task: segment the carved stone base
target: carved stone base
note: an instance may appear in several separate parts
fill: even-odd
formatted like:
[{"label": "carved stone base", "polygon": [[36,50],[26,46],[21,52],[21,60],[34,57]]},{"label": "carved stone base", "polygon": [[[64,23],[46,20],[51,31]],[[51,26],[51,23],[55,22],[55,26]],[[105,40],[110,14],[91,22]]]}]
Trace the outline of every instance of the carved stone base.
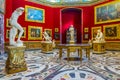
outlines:
[{"label": "carved stone base", "polygon": [[105,43],[93,43],[93,53],[105,53],[105,49],[107,49],[105,47]]},{"label": "carved stone base", "polygon": [[70,41],[69,44],[75,44],[75,41]]},{"label": "carved stone base", "polygon": [[41,48],[43,53],[47,53],[52,51],[53,49],[52,43],[48,42],[50,43],[43,41],[41,43]]},{"label": "carved stone base", "polygon": [[24,56],[24,52],[26,47],[24,46],[18,47],[12,46],[8,46],[6,47],[8,50],[8,57],[6,63],[5,70],[6,68],[6,73],[10,74],[19,72],[27,70],[27,67],[26,62]]}]

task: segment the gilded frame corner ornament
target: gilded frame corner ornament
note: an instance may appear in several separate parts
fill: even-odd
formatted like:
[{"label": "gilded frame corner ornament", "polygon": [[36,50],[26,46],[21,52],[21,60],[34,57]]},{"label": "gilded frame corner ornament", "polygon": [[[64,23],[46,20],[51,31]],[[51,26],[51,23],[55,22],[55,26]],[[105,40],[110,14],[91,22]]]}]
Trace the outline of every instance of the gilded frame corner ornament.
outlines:
[{"label": "gilded frame corner ornament", "polygon": [[100,30],[98,29],[102,30],[101,26],[97,26],[99,27],[94,27],[90,28],[93,30],[91,31],[92,33],[91,32],[92,35],[93,40],[95,38],[97,34],[97,30]]},{"label": "gilded frame corner ornament", "polygon": [[36,26],[28,26],[28,40],[42,40],[42,27]]},{"label": "gilded frame corner ornament", "polygon": [[52,29],[44,29],[44,31],[46,31],[51,38],[52,36]]},{"label": "gilded frame corner ornament", "polygon": [[94,12],[95,16],[94,17],[95,19],[94,20],[95,22],[93,23],[98,24],[99,24],[111,22],[120,21],[120,4],[119,6],[120,1],[112,1],[112,2],[100,5],[96,6],[95,5]]},{"label": "gilded frame corner ornament", "polygon": [[25,21],[36,22],[45,23],[45,10],[44,9],[31,6],[25,5]]},{"label": "gilded frame corner ornament", "polygon": [[110,25],[105,25],[103,26],[103,30],[105,38],[106,39],[120,39],[120,24],[114,24]]}]

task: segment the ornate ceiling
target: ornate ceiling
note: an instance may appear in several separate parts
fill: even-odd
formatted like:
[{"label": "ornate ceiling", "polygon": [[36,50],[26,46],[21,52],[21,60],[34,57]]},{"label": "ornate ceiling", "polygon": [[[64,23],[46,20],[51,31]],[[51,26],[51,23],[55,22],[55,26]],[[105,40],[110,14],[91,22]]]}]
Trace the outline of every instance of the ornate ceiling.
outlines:
[{"label": "ornate ceiling", "polygon": [[87,6],[99,3],[106,1],[108,0],[26,0],[29,1],[41,4],[53,7],[57,7],[66,6]]}]

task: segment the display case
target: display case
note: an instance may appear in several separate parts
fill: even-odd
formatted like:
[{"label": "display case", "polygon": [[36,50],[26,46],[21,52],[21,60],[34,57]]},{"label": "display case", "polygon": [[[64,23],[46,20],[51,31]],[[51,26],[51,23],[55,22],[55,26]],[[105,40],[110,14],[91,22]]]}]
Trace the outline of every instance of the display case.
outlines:
[{"label": "display case", "polygon": [[0,55],[4,53],[4,16],[1,12],[0,15]]}]

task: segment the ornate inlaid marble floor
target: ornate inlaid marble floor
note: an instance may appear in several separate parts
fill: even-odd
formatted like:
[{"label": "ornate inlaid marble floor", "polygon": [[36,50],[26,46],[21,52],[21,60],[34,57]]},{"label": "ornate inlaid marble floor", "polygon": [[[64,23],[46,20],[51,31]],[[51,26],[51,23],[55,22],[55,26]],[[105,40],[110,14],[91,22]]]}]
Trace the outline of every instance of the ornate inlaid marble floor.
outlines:
[{"label": "ornate inlaid marble floor", "polygon": [[[106,53],[104,54],[99,54],[101,55],[96,54],[92,54],[92,50],[91,53],[91,60],[87,60],[87,58],[83,55],[83,59],[82,62],[80,62],[77,56],[78,56],[77,52],[71,54],[70,56],[75,57],[75,59],[76,60],[67,62],[66,59],[66,50],[63,51],[63,56],[62,60],[59,60],[58,57],[58,50],[53,50],[53,53],[45,54],[46,53],[41,53],[41,50],[34,50],[30,51],[25,51],[25,57],[27,64],[28,69],[27,71],[11,74],[6,74],[5,71],[5,63],[7,58],[7,54],[3,55],[0,56],[0,80],[120,80],[120,51],[106,51]],[[83,49],[83,54],[86,52]]]}]

